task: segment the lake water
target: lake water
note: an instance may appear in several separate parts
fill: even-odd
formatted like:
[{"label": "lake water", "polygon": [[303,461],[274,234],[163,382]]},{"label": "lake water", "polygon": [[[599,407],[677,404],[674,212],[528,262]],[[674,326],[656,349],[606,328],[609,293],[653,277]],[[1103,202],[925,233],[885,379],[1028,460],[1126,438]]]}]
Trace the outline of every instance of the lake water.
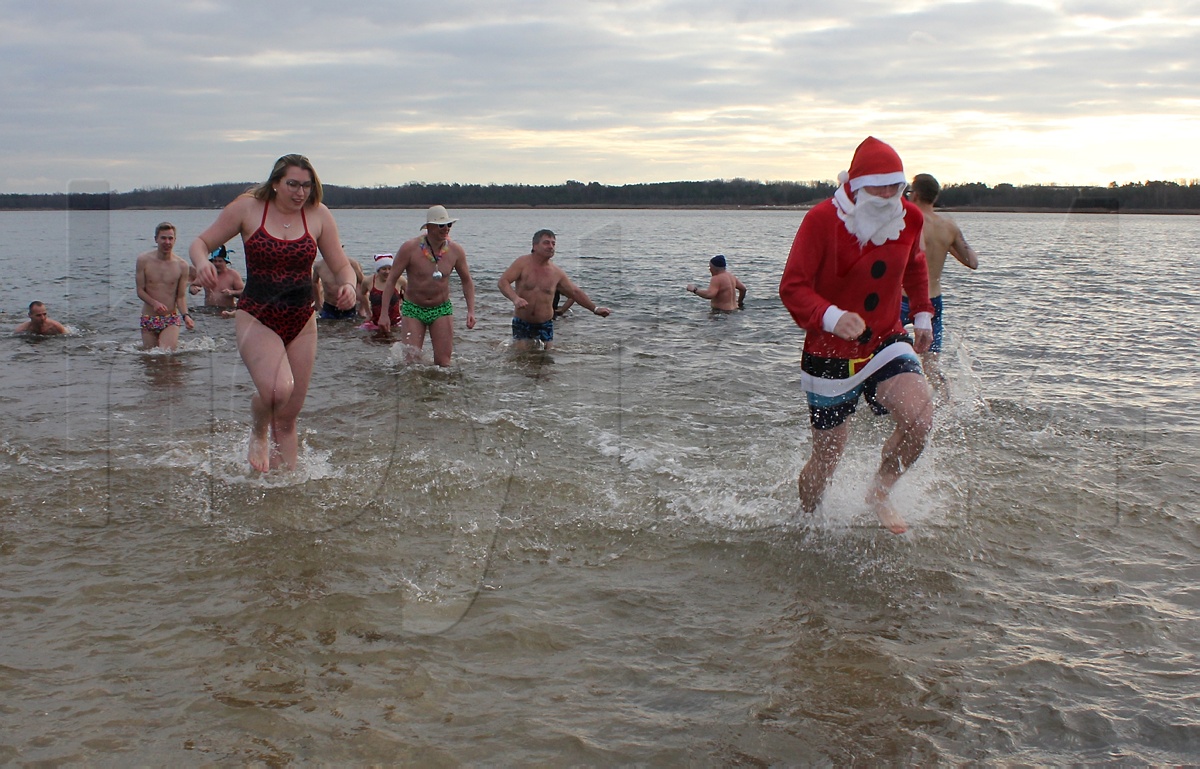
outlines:
[{"label": "lake water", "polygon": [[[775,293],[801,211],[461,211],[452,235],[465,246],[478,289],[477,328],[467,331],[459,286],[454,368],[414,364],[350,325],[322,323],[316,372],[303,417],[300,469],[259,477],[245,463],[250,385],[235,348],[232,322],[204,314],[174,356],[141,352],[132,267],[163,218],[178,225],[181,252],[216,212],[0,213],[2,266],[9,283],[0,320],[15,327],[34,297],[74,330],[68,338],[0,337],[0,620],[0,763],[57,765],[398,764],[421,765],[735,765],[1200,763],[1200,397],[1196,390],[1200,309],[1200,219],[1190,216],[957,214],[982,263],[977,273],[951,262],[945,277],[952,403],[939,409],[930,447],[895,492],[912,530],[899,538],[883,531],[861,502],[889,421],[857,416],[848,455],[817,515],[800,514],[794,482],[810,446],[798,364],[802,338]],[[510,309],[495,280],[542,226],[557,231],[560,264],[612,317],[576,312],[558,324],[553,354],[514,355],[508,348]],[[417,233],[424,211],[335,211],[348,253],[363,263]],[[706,279],[706,259],[721,251],[750,290],[745,313],[715,317],[683,285]]]}]

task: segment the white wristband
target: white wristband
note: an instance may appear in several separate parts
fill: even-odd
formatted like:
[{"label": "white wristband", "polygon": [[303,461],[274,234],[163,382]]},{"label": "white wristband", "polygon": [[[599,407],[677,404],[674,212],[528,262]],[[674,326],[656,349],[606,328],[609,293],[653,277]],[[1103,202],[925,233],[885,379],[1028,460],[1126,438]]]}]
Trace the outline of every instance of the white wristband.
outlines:
[{"label": "white wristband", "polygon": [[919,312],[914,315],[913,320],[914,327],[917,329],[932,331],[932,322],[933,314],[928,312]]},{"label": "white wristband", "polygon": [[847,311],[841,309],[834,305],[830,305],[824,313],[822,321],[822,329],[829,333],[834,333],[834,329],[840,319]]}]

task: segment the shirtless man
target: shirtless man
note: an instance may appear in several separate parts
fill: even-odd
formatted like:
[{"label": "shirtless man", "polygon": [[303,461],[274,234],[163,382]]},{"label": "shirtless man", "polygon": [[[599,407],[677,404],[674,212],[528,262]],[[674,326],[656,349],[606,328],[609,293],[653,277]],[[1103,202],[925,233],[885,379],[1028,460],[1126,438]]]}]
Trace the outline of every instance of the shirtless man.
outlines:
[{"label": "shirtless man", "polygon": [[[430,337],[436,366],[450,366],[453,345],[453,311],[449,296],[449,272],[457,272],[467,306],[467,329],[475,327],[475,291],[463,247],[449,239],[450,229],[457,220],[450,217],[445,206],[436,205],[428,208],[424,234],[404,242],[398,250],[383,290],[382,304],[388,304],[398,280],[403,276],[409,281],[401,309],[401,330],[408,361],[414,361],[423,346],[427,328]],[[377,324],[383,333],[389,333],[391,322],[386,313],[381,313]]]},{"label": "shirtless man", "polygon": [[[921,356],[927,378],[943,400],[950,396],[945,378],[938,365],[938,356],[943,344],[943,308],[941,278],[947,254],[951,254],[961,263],[974,271],[978,266],[978,256],[965,239],[958,225],[949,217],[936,213],[933,207],[940,193],[940,185],[934,177],[928,174],[918,174],[912,179],[911,200],[924,214],[924,225],[921,238],[921,245],[926,255],[929,279],[929,295],[935,308],[933,320],[933,341],[928,351]],[[902,324],[911,323],[907,295],[902,300],[901,312]]]},{"label": "shirtless man", "polygon": [[727,263],[724,255],[719,254],[710,259],[709,268],[711,279],[707,289],[699,289],[695,284],[689,283],[686,290],[702,298],[710,300],[711,309],[715,311],[728,312],[744,308],[744,300],[747,290],[744,284],[735,276],[727,270]]},{"label": "shirtless man", "polygon": [[512,320],[512,333],[515,347],[528,347],[540,340],[548,351],[553,345],[555,311],[553,304],[556,291],[595,314],[605,318],[611,314],[609,308],[596,306],[588,296],[572,282],[561,268],[551,262],[556,250],[556,236],[552,231],[543,229],[534,234],[530,253],[517,258],[498,279],[499,290],[514,304],[514,316]]},{"label": "shirtless man", "polygon": [[175,226],[166,221],[156,226],[155,235],[156,248],[138,256],[136,262],[136,279],[137,295],[143,302],[140,324],[144,350],[158,347],[173,351],[177,347],[181,326],[185,325],[191,331],[195,325],[187,309],[186,298],[188,294],[189,265],[172,251],[176,237]]},{"label": "shirtless man", "polygon": [[56,320],[49,318],[46,306],[41,301],[34,301],[29,304],[28,313],[29,320],[21,324],[13,332],[17,334],[50,335],[66,334],[68,329]]},{"label": "shirtless man", "polygon": [[[244,282],[241,275],[229,265],[229,260],[226,247],[223,245],[210,254],[209,260],[214,266],[216,273],[216,286],[212,289],[205,289],[205,305],[230,310],[236,308],[236,298],[240,296],[244,289]],[[192,284],[198,286],[198,282]]]},{"label": "shirtless man", "polygon": [[325,300],[325,296],[336,296],[336,290],[326,291],[326,287],[335,287],[339,284],[333,272],[325,262],[324,257],[318,257],[313,264],[313,292],[319,320],[355,320],[362,314],[360,310],[361,300],[365,287],[366,279],[361,266],[354,258],[349,259],[349,263],[356,276],[356,289],[359,300],[354,306],[344,310]]}]

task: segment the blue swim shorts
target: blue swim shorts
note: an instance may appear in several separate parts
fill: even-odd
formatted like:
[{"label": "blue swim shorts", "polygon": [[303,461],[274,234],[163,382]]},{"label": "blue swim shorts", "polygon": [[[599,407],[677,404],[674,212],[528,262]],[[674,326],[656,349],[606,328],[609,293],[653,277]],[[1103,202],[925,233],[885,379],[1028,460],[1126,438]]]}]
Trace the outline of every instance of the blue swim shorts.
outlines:
[{"label": "blue swim shorts", "polygon": [[512,317],[512,335],[514,340],[521,340],[528,339],[539,340],[545,343],[553,342],[554,330],[554,324],[553,320],[538,324],[530,323],[516,317]]},{"label": "blue swim shorts", "polygon": [[[933,342],[928,352],[938,353],[942,351],[943,343],[943,299],[940,295],[930,299],[936,311],[932,320]],[[902,295],[901,306],[901,325],[906,325],[913,322],[910,316],[908,297]]]}]

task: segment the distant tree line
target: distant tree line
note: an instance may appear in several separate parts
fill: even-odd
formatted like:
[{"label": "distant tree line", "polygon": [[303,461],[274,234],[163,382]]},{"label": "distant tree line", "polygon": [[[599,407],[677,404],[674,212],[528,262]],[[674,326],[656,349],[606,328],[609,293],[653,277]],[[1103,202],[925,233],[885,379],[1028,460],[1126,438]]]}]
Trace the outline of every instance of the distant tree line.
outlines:
[{"label": "distant tree line", "polygon": [[[359,188],[325,185],[325,202],[332,208],[409,208],[440,204],[452,207],[583,207],[609,208],[634,207],[722,208],[733,207],[804,207],[832,196],[835,186],[830,182],[765,182],[735,179],[634,184],[614,186],[573,181],[547,186],[408,183],[402,186]],[[981,183],[949,184],[943,191],[938,204],[945,208],[1131,211],[1200,211],[1200,179],[1185,183],[1159,181],[1092,187],[999,184],[993,188]],[[140,189],[129,192],[81,194],[0,194],[0,210],[12,210],[209,209],[220,208],[253,185],[249,183],[225,183],[204,186]]]}]

